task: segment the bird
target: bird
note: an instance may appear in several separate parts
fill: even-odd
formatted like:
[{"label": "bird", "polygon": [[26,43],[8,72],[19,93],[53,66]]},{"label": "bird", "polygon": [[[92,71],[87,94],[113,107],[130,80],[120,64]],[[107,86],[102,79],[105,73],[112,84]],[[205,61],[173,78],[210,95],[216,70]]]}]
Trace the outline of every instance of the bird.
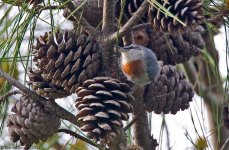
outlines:
[{"label": "bird", "polygon": [[133,44],[130,45],[122,47],[116,46],[116,50],[120,52],[121,53],[120,64],[121,69],[125,76],[131,81],[137,85],[145,85],[150,83],[156,79],[159,76],[161,68],[157,60],[157,58],[155,54],[152,50],[145,47],[141,45]]}]

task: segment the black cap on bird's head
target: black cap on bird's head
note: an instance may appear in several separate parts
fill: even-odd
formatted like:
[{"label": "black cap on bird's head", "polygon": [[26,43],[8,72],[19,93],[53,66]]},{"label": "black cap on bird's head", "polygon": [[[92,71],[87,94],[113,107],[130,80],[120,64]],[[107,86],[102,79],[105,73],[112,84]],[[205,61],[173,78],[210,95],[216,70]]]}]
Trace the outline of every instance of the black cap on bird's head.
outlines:
[{"label": "black cap on bird's head", "polygon": [[126,52],[132,49],[137,50],[139,50],[139,46],[141,45],[132,44],[127,46],[122,47],[118,46],[113,46],[117,48],[115,49],[120,52]]},{"label": "black cap on bird's head", "polygon": [[128,52],[126,51],[128,50],[123,47],[115,45],[114,48],[115,46],[115,50],[122,53],[123,52]]}]

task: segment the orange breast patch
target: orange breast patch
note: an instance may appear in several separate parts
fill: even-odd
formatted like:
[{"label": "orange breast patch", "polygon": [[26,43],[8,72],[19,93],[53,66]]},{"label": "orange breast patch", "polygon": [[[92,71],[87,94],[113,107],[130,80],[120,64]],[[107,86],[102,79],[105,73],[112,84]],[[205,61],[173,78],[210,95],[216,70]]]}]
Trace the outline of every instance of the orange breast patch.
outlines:
[{"label": "orange breast patch", "polygon": [[128,63],[122,65],[122,69],[124,73],[132,77],[139,78],[137,77],[142,77],[140,76],[144,73],[143,64],[142,66],[142,61],[140,60],[134,60],[136,61],[132,61]]}]

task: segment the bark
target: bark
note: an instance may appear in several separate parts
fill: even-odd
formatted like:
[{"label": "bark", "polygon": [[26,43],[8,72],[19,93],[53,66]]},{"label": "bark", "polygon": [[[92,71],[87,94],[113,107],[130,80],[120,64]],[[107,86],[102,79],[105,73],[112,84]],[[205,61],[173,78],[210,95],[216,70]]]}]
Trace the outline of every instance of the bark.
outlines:
[{"label": "bark", "polygon": [[140,146],[145,150],[152,150],[153,148],[152,143],[151,132],[149,126],[147,115],[147,112],[142,112],[139,116],[139,112],[141,112],[144,108],[143,100],[144,92],[144,87],[137,86],[136,85],[133,93],[133,97],[134,96],[136,100],[133,104],[134,110],[133,114],[133,118],[139,117],[136,120],[135,124],[133,126],[134,142],[135,144]]}]

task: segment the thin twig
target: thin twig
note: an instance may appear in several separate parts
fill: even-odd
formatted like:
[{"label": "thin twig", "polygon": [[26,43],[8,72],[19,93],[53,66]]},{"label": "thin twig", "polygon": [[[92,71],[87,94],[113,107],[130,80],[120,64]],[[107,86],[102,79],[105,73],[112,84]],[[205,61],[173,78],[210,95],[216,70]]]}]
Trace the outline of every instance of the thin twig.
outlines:
[{"label": "thin twig", "polygon": [[163,116],[163,123],[166,134],[167,142],[167,149],[171,149],[170,146],[170,138],[169,140],[170,135],[167,123],[165,117],[164,113]]},{"label": "thin twig", "polygon": [[142,113],[146,110],[142,109],[139,113],[137,113],[136,117],[132,119],[130,123],[124,127],[124,131],[128,130],[137,120],[141,114]]},{"label": "thin twig", "polygon": [[229,137],[228,137],[221,148],[221,150],[228,150],[229,146]]},{"label": "thin twig", "polygon": [[224,9],[223,7],[223,9],[218,11],[213,15],[209,18],[207,18],[203,20],[203,23],[208,22],[212,23],[214,25],[219,26],[223,24],[224,22],[224,18],[222,17],[227,17],[229,14],[229,10],[228,9]]},{"label": "thin twig", "polygon": [[61,107],[52,100],[48,100],[40,96],[36,93],[32,91],[16,80],[0,69],[0,76],[4,78],[8,81],[8,83],[16,87],[25,94],[33,100],[37,101],[37,102],[42,104],[50,111],[54,113],[59,117],[65,120],[67,120],[72,123],[78,126],[78,124],[75,116]]},{"label": "thin twig", "polygon": [[66,7],[62,6],[57,6],[59,5],[56,6],[52,5],[48,5],[43,7],[38,5],[38,6],[39,7],[35,8],[37,12],[38,12],[46,10],[50,10],[63,9]]},{"label": "thin twig", "polygon": [[144,1],[142,4],[129,20],[127,22],[120,30],[109,36],[104,40],[109,43],[110,43],[116,40],[117,37],[121,38],[133,28],[135,24],[136,25],[139,22],[143,15],[148,11],[149,3],[148,1]]},{"label": "thin twig", "polygon": [[0,104],[5,101],[5,99],[13,95],[20,94],[24,94],[19,90],[13,90],[15,91],[11,91],[7,93],[0,97]]},{"label": "thin twig", "polygon": [[77,133],[67,129],[60,129],[56,132],[62,132],[67,134],[71,134],[70,135],[75,137],[76,138],[81,140],[87,143],[100,149],[103,150],[104,148],[98,144],[90,140],[89,139],[78,134]]}]

